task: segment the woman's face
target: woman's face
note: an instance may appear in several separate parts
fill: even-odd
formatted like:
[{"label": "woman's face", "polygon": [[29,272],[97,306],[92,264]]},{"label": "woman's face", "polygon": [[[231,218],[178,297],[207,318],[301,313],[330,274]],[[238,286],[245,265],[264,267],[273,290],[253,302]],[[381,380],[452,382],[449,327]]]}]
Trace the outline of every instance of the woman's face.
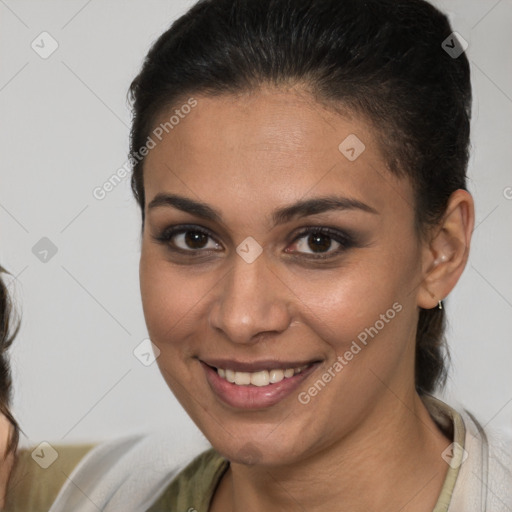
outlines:
[{"label": "woman's face", "polygon": [[[161,352],[157,362],[169,387],[215,448],[234,462],[273,464],[291,463],[320,452],[352,434],[376,429],[397,405],[397,397],[414,393],[414,342],[417,319],[417,288],[424,276],[424,250],[414,231],[413,191],[408,180],[395,178],[387,169],[372,128],[358,117],[341,117],[316,103],[305,93],[267,89],[245,96],[195,97],[197,103],[147,155],[144,172],[146,211],[140,271],[143,305],[150,338]],[[164,123],[174,112],[161,116]]]}]

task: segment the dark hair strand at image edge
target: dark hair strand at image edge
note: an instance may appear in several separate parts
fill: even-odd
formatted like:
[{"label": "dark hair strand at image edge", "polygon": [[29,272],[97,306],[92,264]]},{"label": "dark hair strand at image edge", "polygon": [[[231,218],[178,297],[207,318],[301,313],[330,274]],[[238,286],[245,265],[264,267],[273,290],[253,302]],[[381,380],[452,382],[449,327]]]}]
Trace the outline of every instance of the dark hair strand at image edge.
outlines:
[{"label": "dark hair strand at image edge", "polygon": [[20,325],[17,321],[15,328],[12,327],[13,307],[7,288],[1,274],[8,273],[4,268],[0,266],[0,312],[1,316],[0,327],[0,411],[11,423],[14,427],[7,446],[7,453],[15,450],[18,444],[19,436],[19,426],[11,412],[9,404],[10,404],[12,380],[9,362],[7,353],[19,330]]}]

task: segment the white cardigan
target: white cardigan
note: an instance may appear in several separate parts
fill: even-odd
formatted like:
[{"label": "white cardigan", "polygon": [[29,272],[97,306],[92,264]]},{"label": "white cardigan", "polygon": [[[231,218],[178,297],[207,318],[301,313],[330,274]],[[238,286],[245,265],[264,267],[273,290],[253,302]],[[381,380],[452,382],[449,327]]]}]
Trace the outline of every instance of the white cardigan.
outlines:
[{"label": "white cardigan", "polygon": [[[198,444],[197,433],[176,433],[168,430],[164,432],[113,441],[100,445],[87,454],[75,469],[57,497],[49,512],[144,512],[152,505],[179,472],[198,454],[209,447],[204,440]],[[460,467],[449,508],[437,507],[436,512],[512,512],[512,458],[511,441],[505,442],[495,437],[491,439],[476,420],[467,412],[458,413],[439,400],[428,396],[426,405],[434,416],[443,414],[447,420],[461,419],[465,427],[465,447],[468,457]],[[198,447],[191,451],[190,446]]]}]

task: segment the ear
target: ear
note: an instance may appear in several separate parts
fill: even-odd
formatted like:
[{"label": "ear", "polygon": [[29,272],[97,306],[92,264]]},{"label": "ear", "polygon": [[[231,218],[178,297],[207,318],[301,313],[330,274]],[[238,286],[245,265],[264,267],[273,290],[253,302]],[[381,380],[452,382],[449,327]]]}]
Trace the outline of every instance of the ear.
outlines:
[{"label": "ear", "polygon": [[430,236],[423,249],[422,265],[424,278],[418,290],[417,302],[419,307],[426,309],[437,307],[439,301],[444,299],[450,292],[458,281],[466,265],[468,258],[471,238],[474,225],[474,203],[471,195],[467,191],[460,189],[452,193],[449,199],[445,214],[442,220],[432,231]]}]

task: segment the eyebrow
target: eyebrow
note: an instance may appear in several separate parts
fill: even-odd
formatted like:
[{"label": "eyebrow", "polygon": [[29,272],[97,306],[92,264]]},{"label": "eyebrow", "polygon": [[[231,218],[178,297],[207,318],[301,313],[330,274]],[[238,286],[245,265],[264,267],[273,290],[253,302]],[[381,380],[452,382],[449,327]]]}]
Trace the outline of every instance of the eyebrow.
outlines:
[{"label": "eyebrow", "polygon": [[[372,207],[354,198],[335,196],[328,196],[323,197],[301,200],[291,205],[280,208],[274,211],[272,215],[273,227],[290,221],[295,218],[300,218],[335,210],[359,210],[364,212],[378,215],[378,211]],[[206,204],[186,197],[173,194],[158,193],[148,205],[148,210],[160,207],[173,207],[179,210],[204,219],[220,223],[223,223],[220,212]]]}]

